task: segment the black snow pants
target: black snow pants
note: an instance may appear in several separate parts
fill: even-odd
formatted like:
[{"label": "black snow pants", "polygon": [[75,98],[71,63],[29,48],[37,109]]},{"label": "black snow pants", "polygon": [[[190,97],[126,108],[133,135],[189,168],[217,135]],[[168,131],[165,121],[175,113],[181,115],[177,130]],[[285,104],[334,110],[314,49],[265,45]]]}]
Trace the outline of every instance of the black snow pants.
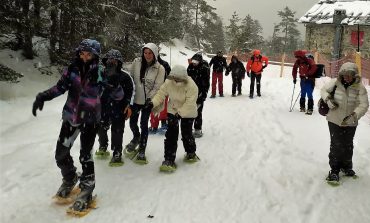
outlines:
[{"label": "black snow pants", "polygon": [[165,137],[164,144],[165,152],[164,156],[165,160],[175,161],[177,148],[177,144],[179,132],[179,122],[180,122],[183,145],[186,153],[196,153],[196,147],[195,140],[192,134],[192,127],[194,119],[192,118],[181,118],[181,119],[176,116],[172,114],[168,113],[168,128],[166,132]]},{"label": "black snow pants", "polygon": [[333,123],[329,122],[328,121],[330,135],[331,139],[330,147],[329,160],[329,164],[332,170],[338,171],[341,169],[352,169],[353,165],[352,163],[353,149],[353,140],[356,130],[356,126],[350,127],[341,127]]},{"label": "black snow pants", "polygon": [[62,125],[57,143],[55,154],[55,157],[57,165],[61,170],[62,175],[64,180],[68,181],[72,181],[76,174],[76,168],[73,163],[73,159],[70,154],[70,151],[73,144],[78,135],[80,134],[80,154],[79,158],[82,168],[82,174],[79,183],[87,187],[94,188],[95,186],[95,182],[94,161],[92,155],[92,151],[95,139],[97,133],[98,125],[96,124],[89,124],[85,123],[78,126],[72,126],[68,121],[64,121]]},{"label": "black snow pants", "polygon": [[200,103],[197,103],[197,108],[198,106],[197,110],[198,114],[194,121],[194,129],[197,130],[202,130],[202,114],[204,103],[204,101]]},{"label": "black snow pants", "polygon": [[257,91],[257,95],[261,95],[260,91],[261,87],[261,82],[260,84],[261,80],[262,74],[258,74],[258,75],[253,72],[251,74],[250,92],[250,96],[253,96],[254,92],[255,79],[257,81],[256,85]]}]

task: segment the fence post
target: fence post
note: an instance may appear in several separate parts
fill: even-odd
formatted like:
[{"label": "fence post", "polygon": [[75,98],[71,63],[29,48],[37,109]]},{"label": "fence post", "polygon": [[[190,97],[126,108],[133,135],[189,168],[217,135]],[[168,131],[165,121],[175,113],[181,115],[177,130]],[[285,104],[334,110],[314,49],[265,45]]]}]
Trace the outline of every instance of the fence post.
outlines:
[{"label": "fence post", "polygon": [[362,69],[361,66],[361,52],[356,52],[355,57],[355,61],[357,66],[358,66],[359,74],[361,77],[361,72],[362,74],[361,69]]},{"label": "fence post", "polygon": [[319,55],[318,51],[315,51],[314,56],[314,60],[316,64],[318,63],[319,59]]},{"label": "fence post", "polygon": [[281,68],[280,77],[282,77],[284,69],[285,55],[285,51],[282,56]]}]

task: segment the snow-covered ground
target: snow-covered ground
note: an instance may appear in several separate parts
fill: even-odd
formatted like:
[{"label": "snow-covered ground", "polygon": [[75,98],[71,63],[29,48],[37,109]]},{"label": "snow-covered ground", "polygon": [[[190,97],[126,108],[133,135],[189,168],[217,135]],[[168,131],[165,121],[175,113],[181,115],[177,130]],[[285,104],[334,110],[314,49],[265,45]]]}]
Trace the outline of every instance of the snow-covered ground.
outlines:
[{"label": "snow-covered ground", "polygon": [[[14,52],[0,51],[1,60],[26,75],[19,85],[7,86],[15,96],[8,100],[0,100],[0,203],[1,223],[52,222],[132,222],[183,223],[195,222],[204,223],[226,222],[297,223],[345,223],[352,222],[365,223],[370,222],[370,115],[361,118],[355,137],[354,168],[360,177],[356,180],[344,178],[341,186],[335,188],[327,185],[324,180],[328,172],[329,133],[326,120],[315,111],[311,117],[298,112],[298,104],[292,112],[289,111],[293,87],[290,68],[285,68],[284,78],[279,78],[280,67],[271,65],[265,69],[262,80],[262,98],[248,99],[249,79],[243,81],[243,95],[235,98],[231,97],[231,76],[224,78],[225,98],[206,99],[204,110],[204,137],[196,140],[198,154],[201,161],[192,165],[183,163],[184,150],[180,139],[177,159],[178,169],[174,174],[164,174],[159,172],[159,167],[163,159],[163,135],[150,135],[148,143],[147,154],[150,163],[145,166],[138,166],[126,158],[124,166],[114,168],[108,166],[109,160],[96,160],[96,187],[95,191],[98,195],[98,208],[82,219],[73,219],[65,214],[66,207],[54,204],[51,199],[61,183],[61,176],[54,160],[54,151],[61,123],[61,112],[65,99],[65,95],[46,103],[43,110],[34,118],[31,113],[31,106],[37,91],[45,90],[48,85],[55,81],[55,77],[47,77],[47,82],[40,80],[46,76],[35,75],[35,70],[29,68],[26,62],[10,63],[18,57],[10,58],[5,56]],[[178,46],[171,48],[172,64],[185,64],[192,53]],[[81,169],[78,162],[79,144],[77,140],[71,151],[75,159],[76,166]],[[131,132],[126,121],[124,144],[128,143],[132,136]],[[314,93],[317,102],[319,96],[319,88],[327,79],[319,79]],[[169,48],[163,46],[161,51],[168,55],[163,58],[169,61]],[[294,100],[299,92],[296,86]],[[179,51],[184,52],[189,55],[182,55]],[[147,218],[149,214],[155,218]]]}]

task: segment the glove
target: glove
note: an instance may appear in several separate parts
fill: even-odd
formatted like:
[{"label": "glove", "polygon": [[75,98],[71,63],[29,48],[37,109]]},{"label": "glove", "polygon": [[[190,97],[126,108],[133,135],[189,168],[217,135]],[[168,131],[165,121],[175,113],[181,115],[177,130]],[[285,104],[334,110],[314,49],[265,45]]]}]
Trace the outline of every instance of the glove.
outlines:
[{"label": "glove", "polygon": [[352,123],[355,123],[357,120],[357,114],[354,112],[352,112],[352,113],[344,118],[342,122],[342,125],[347,125],[351,123],[347,123],[351,120],[349,119],[352,119]]},{"label": "glove", "polygon": [[131,117],[132,113],[132,111],[130,107],[130,105],[127,105],[124,110],[123,112],[125,115],[125,120],[127,120]]},{"label": "glove", "polygon": [[225,76],[228,76],[229,74],[229,72],[227,72],[226,71]]},{"label": "glove", "polygon": [[267,66],[268,65],[263,65],[262,69],[265,69]]},{"label": "glove", "polygon": [[329,108],[330,109],[334,110],[335,109],[339,106],[338,105],[334,100],[333,98],[329,97],[326,101],[327,104]]},{"label": "glove", "polygon": [[247,76],[250,77],[250,73],[248,72],[247,71]]},{"label": "glove", "polygon": [[144,108],[148,110],[152,110],[152,109],[154,106],[150,98],[147,98],[145,103]]},{"label": "glove", "polygon": [[36,97],[36,98],[33,104],[32,110],[32,114],[36,117],[37,116],[36,112],[38,108],[41,111],[42,110],[44,105],[44,101],[42,93],[39,93]]},{"label": "glove", "polygon": [[293,79],[293,83],[296,84],[297,80],[295,79]]}]

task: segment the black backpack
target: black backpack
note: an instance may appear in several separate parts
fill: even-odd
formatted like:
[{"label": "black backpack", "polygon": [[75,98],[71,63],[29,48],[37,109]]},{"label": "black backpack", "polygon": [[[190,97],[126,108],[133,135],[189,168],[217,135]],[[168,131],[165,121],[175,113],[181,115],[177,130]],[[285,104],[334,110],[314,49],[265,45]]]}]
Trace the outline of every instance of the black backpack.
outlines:
[{"label": "black backpack", "polygon": [[326,76],[325,69],[325,65],[323,64],[316,64],[317,68],[317,69],[314,75],[316,79],[317,78],[318,78]]}]

